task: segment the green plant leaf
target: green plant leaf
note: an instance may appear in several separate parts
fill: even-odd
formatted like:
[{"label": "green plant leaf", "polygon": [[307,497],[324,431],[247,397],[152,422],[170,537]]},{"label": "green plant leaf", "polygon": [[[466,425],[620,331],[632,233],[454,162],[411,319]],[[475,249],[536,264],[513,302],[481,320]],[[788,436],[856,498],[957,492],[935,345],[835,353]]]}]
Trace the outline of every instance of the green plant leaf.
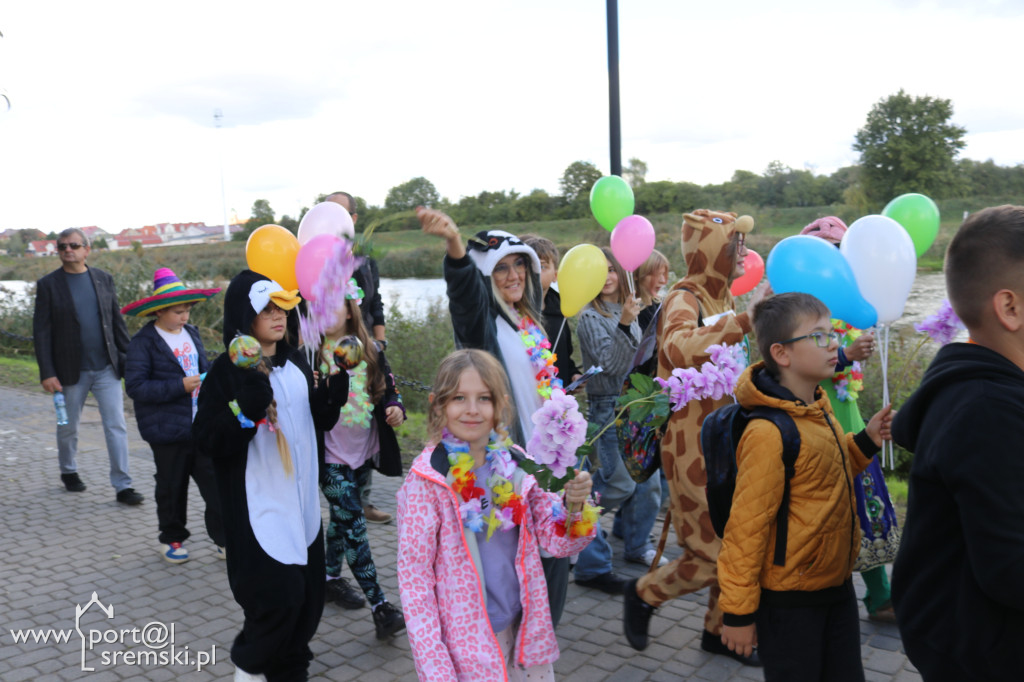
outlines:
[{"label": "green plant leaf", "polygon": [[656,384],[650,376],[638,373],[633,373],[630,377],[631,384],[643,395],[649,395],[655,391]]}]

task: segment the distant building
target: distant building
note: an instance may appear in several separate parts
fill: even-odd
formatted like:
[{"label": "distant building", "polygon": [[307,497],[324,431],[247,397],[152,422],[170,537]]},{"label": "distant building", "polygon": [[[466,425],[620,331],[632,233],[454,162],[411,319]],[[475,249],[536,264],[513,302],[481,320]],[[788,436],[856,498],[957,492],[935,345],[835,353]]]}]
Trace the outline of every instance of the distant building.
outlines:
[{"label": "distant building", "polygon": [[39,257],[56,255],[58,252],[56,244],[56,240],[38,240],[30,242],[26,248],[26,254]]}]

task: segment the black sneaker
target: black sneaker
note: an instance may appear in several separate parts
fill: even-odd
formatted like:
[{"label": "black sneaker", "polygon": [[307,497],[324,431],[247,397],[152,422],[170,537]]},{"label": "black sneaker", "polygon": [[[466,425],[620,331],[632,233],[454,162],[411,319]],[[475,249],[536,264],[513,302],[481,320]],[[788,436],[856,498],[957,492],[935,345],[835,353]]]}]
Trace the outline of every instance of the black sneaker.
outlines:
[{"label": "black sneaker", "polygon": [[626,584],[626,580],[616,574],[612,570],[608,572],[589,579],[582,579],[576,578],[575,583],[580,586],[597,589],[611,595],[622,595]]},{"label": "black sneaker", "polygon": [[373,618],[376,630],[376,636],[378,640],[384,640],[405,629],[406,626],[402,612],[385,600],[373,612]]},{"label": "black sneaker", "polygon": [[86,490],[86,485],[81,480],[77,473],[72,473],[68,474],[61,474],[61,479],[65,487],[68,492],[81,492]]},{"label": "black sneaker", "polygon": [[752,652],[750,656],[744,656],[731,650],[721,641],[721,637],[713,634],[707,630],[703,630],[701,640],[701,649],[709,653],[727,656],[734,659],[747,666],[756,667],[764,667],[755,648]]},{"label": "black sneaker", "polygon": [[627,582],[624,589],[624,600],[623,623],[625,636],[632,647],[639,651],[646,649],[649,643],[648,631],[650,619],[656,609],[644,601],[637,593],[637,579]]},{"label": "black sneaker", "polygon": [[353,610],[362,608],[365,604],[365,598],[344,578],[338,578],[336,579],[328,580],[325,587],[325,602],[333,602],[346,609]]},{"label": "black sneaker", "polygon": [[131,506],[136,506],[141,504],[144,500],[143,496],[130,487],[121,490],[117,492],[116,497],[117,502]]}]

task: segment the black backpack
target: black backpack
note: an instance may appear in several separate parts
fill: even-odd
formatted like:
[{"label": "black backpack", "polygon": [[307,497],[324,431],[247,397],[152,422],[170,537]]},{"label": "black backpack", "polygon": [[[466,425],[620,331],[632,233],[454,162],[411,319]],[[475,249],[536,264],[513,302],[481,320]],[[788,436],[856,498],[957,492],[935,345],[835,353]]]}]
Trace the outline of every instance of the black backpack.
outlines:
[{"label": "black backpack", "polygon": [[[620,453],[628,473],[636,483],[643,483],[661,468],[661,441],[667,429],[667,421],[653,426],[654,414],[649,414],[641,421],[632,421],[627,413],[615,422]],[[652,378],[658,375],[658,345],[657,329],[661,310],[664,302],[657,309],[644,332],[633,359],[633,367],[627,374],[619,394],[624,397],[631,387],[631,375],[638,374]],[[703,325],[703,316],[698,298],[698,327]],[[693,293],[688,289],[677,284],[669,294],[681,289]]]},{"label": "black backpack", "polygon": [[790,480],[795,472],[795,464],[800,448],[800,436],[795,423],[790,415],[782,410],[765,406],[759,406],[749,410],[738,404],[732,404],[720,408],[711,413],[703,422],[700,436],[707,477],[706,493],[712,525],[717,535],[722,538],[730,515],[737,474],[736,450],[747,424],[754,419],[764,419],[773,423],[780,431],[783,446],[782,459],[785,470],[784,492],[776,520],[777,528],[776,543],[773,561],[774,565],[785,566],[788,529],[788,510],[790,490]]}]

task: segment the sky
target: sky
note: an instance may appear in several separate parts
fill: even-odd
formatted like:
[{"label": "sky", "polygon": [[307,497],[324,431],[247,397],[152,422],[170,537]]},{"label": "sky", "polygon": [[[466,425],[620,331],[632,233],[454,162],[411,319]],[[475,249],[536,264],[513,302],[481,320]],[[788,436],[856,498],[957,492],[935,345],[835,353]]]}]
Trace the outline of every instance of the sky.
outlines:
[{"label": "sky", "polygon": [[[222,223],[224,214],[248,218],[254,200],[267,199],[277,215],[296,215],[319,194],[343,189],[381,206],[390,188],[422,175],[451,201],[483,191],[544,189],[556,195],[560,175],[575,160],[589,161],[609,173],[606,7],[602,0],[418,1],[177,2],[173,3],[38,1],[0,3],[0,89],[12,102],[7,112],[0,98],[0,230],[98,225],[109,232],[163,222]],[[701,3],[678,0],[619,1],[622,158],[646,161],[649,180],[724,183],[738,168],[761,173],[772,160],[825,175],[859,159],[850,146],[873,104],[899,90],[953,100],[955,123],[968,129],[963,157],[1011,165],[1024,162],[1024,92],[1008,75],[1018,63],[1024,8],[1020,0],[950,0],[837,3],[791,0]],[[223,112],[222,128],[215,127],[214,110]]]}]

